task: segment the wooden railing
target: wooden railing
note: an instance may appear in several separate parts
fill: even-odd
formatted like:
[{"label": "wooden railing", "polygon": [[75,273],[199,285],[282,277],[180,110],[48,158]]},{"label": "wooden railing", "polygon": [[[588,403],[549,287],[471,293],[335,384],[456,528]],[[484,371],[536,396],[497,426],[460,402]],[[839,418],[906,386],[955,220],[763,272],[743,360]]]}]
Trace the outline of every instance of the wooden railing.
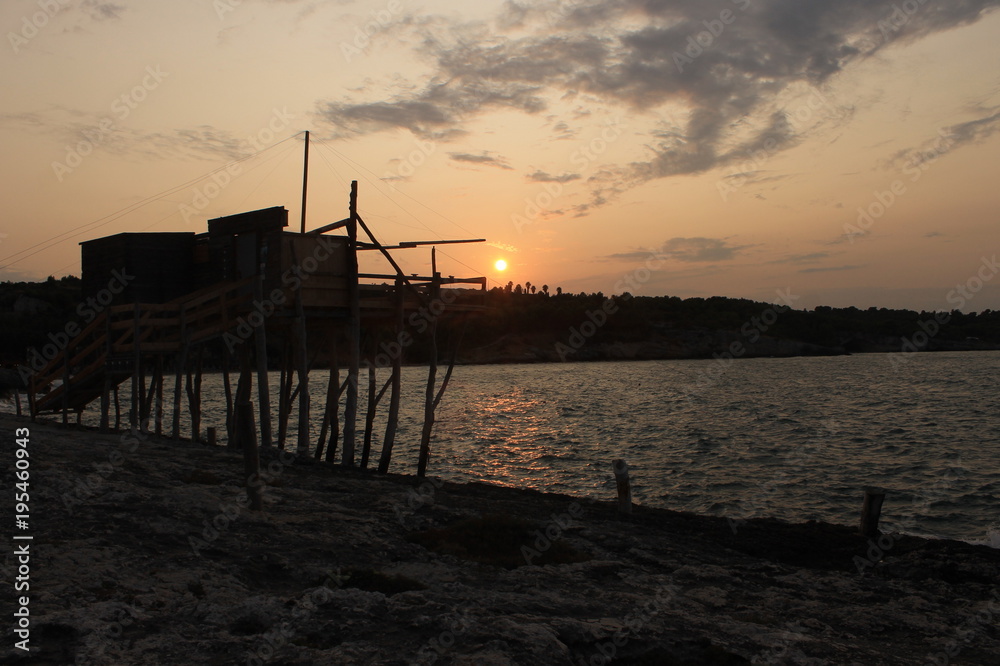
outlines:
[{"label": "wooden railing", "polygon": [[[221,283],[164,304],[134,304],[114,306],[104,310],[67,344],[65,348],[29,379],[29,396],[33,413],[66,410],[79,411],[102,394],[108,377],[115,387],[131,375],[137,361],[144,355],[161,355],[179,352],[185,344],[192,345],[217,337],[235,325],[236,316],[252,299],[245,289],[255,278],[249,278],[241,281]],[[59,379],[62,385],[51,388]]]}]

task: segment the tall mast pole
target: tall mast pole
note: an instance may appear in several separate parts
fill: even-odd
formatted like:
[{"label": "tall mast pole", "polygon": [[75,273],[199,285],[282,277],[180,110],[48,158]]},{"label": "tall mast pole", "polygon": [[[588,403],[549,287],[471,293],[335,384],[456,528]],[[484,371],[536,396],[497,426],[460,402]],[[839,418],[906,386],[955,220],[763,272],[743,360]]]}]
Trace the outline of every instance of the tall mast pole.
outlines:
[{"label": "tall mast pole", "polygon": [[310,132],[305,130],[303,178],[302,193],[301,218],[301,233],[305,234],[306,232],[307,189],[308,181],[309,154],[310,140]]}]

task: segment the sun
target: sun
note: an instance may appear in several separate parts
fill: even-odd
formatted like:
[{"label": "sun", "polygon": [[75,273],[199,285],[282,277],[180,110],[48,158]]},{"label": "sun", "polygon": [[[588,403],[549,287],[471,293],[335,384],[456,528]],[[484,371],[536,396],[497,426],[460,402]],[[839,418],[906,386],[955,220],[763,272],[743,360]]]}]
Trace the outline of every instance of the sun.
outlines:
[{"label": "sun", "polygon": [[500,259],[495,262],[494,266],[497,271],[503,271],[507,269],[508,265],[506,261],[502,259]]}]

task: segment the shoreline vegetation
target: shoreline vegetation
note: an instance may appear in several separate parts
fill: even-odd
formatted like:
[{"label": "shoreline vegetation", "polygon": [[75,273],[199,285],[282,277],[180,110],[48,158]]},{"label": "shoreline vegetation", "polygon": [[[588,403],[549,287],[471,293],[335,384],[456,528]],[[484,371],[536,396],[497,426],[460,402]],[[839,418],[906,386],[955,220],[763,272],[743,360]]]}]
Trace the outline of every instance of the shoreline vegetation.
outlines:
[{"label": "shoreline vegetation", "polygon": [[[441,318],[439,338],[447,340],[465,339],[456,357],[459,364],[484,364],[608,360],[654,360],[809,356],[876,352],[957,351],[1000,350],[1000,310],[966,314],[958,310],[933,312],[878,308],[831,308],[795,309],[796,295],[785,293],[773,304],[724,297],[690,298],[621,295],[552,293],[547,285],[509,285],[486,292],[458,289],[457,303],[485,304],[484,312]],[[0,283],[0,362],[6,365],[44,362],[46,347],[59,349],[67,326],[83,325],[97,314],[82,294],[78,277],[34,283]],[[414,313],[406,326],[413,342],[398,350],[406,363],[421,364],[430,357],[429,339],[423,334],[429,315]],[[392,357],[395,334],[392,330],[374,331],[380,350]],[[209,367],[219,364],[223,347],[209,352],[205,360]],[[331,360],[320,352],[313,367],[327,367]],[[40,351],[38,360],[26,352],[30,347]]]},{"label": "shoreline vegetation", "polygon": [[[13,461],[15,430],[28,428],[31,476],[31,657],[18,659],[11,630],[4,663],[407,664],[836,664],[991,663],[1000,647],[1000,551],[953,541],[884,534],[869,540],[850,527],[820,523],[790,524],[769,518],[735,521],[636,505],[628,521],[617,517],[614,493],[597,501],[480,483],[463,484],[347,469],[276,450],[261,451],[264,511],[247,509],[241,456],[227,449],[129,432],[111,435],[3,414],[3,455]],[[14,576],[10,557],[4,563],[5,580]],[[13,465],[7,465],[4,479],[13,486]]]}]

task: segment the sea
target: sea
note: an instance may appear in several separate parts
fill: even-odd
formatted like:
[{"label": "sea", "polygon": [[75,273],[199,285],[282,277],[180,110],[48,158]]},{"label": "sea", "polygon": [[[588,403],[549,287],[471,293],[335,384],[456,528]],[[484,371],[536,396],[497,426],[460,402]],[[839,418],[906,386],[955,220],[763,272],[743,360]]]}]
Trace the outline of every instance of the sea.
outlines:
[{"label": "sea", "polygon": [[[885,488],[882,530],[1000,546],[1000,352],[944,352],[824,357],[684,360],[457,366],[437,411],[428,474],[454,482],[477,481],[610,501],[616,497],[612,460],[624,459],[629,467],[634,501],[638,504],[733,518],[773,517],[792,522],[814,520],[857,526],[865,486]],[[399,427],[390,471],[415,474],[427,368],[405,367]],[[202,429],[215,425],[225,442],[225,400],[220,373],[204,376]],[[313,442],[318,439],[329,373],[325,370],[310,373]],[[377,466],[388,406],[387,396],[376,411],[371,466]],[[358,428],[358,458],[367,403],[367,377],[363,371]],[[99,414],[93,409],[84,414],[84,422],[96,426]],[[295,407],[287,446],[295,447]],[[277,372],[270,374],[272,403],[279,379]],[[125,410],[130,392],[127,382],[120,388]],[[377,380],[380,389],[389,373],[384,369]]]}]

